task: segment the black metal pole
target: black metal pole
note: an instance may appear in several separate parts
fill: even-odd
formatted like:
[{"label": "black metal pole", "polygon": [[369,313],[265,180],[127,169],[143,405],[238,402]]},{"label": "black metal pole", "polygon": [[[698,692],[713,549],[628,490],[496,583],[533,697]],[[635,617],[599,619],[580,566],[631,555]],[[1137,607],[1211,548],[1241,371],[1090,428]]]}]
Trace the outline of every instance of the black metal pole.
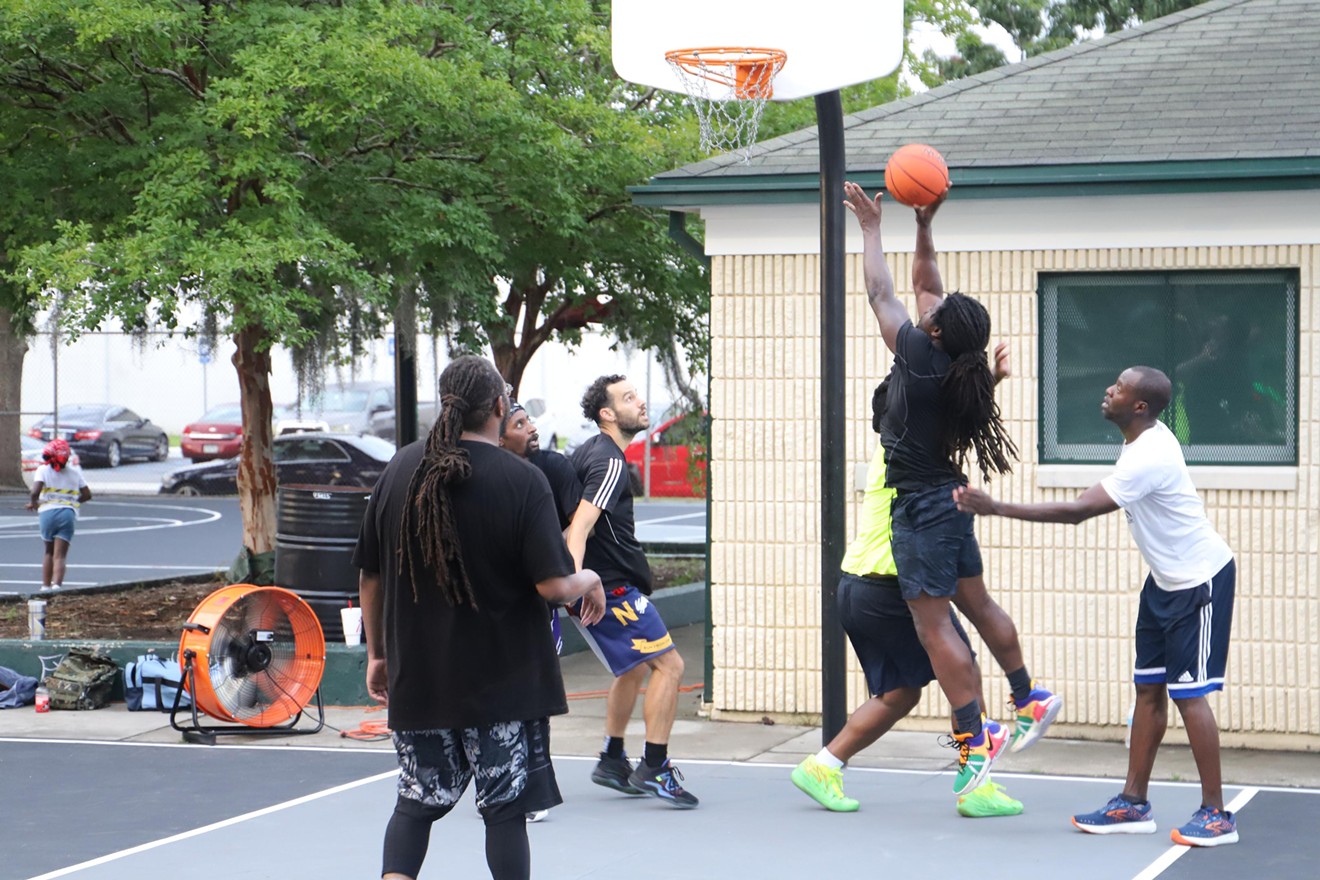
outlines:
[{"label": "black metal pole", "polygon": [[840,622],[837,604],[837,585],[844,549],[846,485],[845,399],[845,209],[843,205],[845,158],[842,104],[838,90],[815,96],[820,164],[821,224],[821,475],[822,499],[821,524],[821,598],[822,730],[823,744],[828,744],[842,729],[847,720],[845,635]]}]

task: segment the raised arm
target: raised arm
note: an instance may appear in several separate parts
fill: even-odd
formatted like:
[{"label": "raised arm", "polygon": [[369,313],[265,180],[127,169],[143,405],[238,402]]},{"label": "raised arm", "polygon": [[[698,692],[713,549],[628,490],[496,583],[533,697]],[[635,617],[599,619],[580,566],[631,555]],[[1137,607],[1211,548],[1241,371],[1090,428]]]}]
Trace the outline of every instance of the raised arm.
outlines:
[{"label": "raised arm", "polygon": [[1029,504],[1017,504],[998,501],[980,490],[965,486],[955,488],[953,496],[959,510],[983,516],[1002,516],[1026,521],[1077,524],[1091,518],[1118,510],[1119,506],[1115,503],[1101,484],[1096,484],[1072,501]]},{"label": "raised arm", "polygon": [[936,256],[931,226],[935,214],[947,196],[947,192],[930,205],[915,209],[916,219],[916,236],[915,251],[912,266],[912,277],[918,316],[924,315],[941,302],[944,296],[944,290]]},{"label": "raised arm", "polygon": [[881,194],[869,199],[859,185],[851,182],[844,182],[845,205],[857,219],[862,232],[864,248],[863,257],[864,278],[869,302],[879,324],[883,339],[890,350],[895,350],[899,328],[910,319],[906,309],[896,296],[891,273],[884,256],[881,238]]}]

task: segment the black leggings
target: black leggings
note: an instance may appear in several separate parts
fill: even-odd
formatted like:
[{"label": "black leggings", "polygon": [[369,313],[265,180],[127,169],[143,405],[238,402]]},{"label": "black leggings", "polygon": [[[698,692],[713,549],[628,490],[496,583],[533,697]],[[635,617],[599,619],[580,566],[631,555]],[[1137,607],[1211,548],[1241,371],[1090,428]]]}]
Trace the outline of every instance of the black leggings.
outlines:
[{"label": "black leggings", "polygon": [[[412,800],[400,797],[386,829],[383,858],[382,875],[395,873],[416,879],[428,850],[431,825],[450,811],[453,807],[429,807]],[[530,850],[524,814],[515,814],[493,820],[486,818],[486,855],[493,880],[530,880]]]}]

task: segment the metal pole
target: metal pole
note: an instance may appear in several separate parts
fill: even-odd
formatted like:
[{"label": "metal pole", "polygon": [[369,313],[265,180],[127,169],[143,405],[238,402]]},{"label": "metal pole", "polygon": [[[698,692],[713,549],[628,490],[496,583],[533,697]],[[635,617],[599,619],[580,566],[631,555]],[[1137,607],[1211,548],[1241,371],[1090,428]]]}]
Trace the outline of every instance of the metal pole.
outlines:
[{"label": "metal pole", "polygon": [[844,400],[845,350],[845,210],[843,204],[845,156],[842,103],[838,90],[815,96],[818,130],[821,208],[821,558],[822,739],[827,745],[843,727],[847,719],[845,637],[840,623],[837,602],[837,583],[844,550],[846,483],[845,473],[846,455]]},{"label": "metal pole", "polygon": [[[651,482],[652,476],[651,460],[652,452],[652,433],[654,425],[647,429],[645,436],[643,466],[643,474],[644,496],[650,500],[652,486]],[[647,353],[646,376],[646,400],[649,407],[651,402],[652,386],[652,368],[653,352],[648,349]]]}]

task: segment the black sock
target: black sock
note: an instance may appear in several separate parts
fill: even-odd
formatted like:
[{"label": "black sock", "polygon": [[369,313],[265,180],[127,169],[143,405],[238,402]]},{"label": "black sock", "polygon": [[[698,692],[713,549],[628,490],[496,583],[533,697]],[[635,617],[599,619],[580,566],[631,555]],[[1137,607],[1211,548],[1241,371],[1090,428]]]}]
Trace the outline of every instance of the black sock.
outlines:
[{"label": "black sock", "polygon": [[1149,801],[1136,799],[1124,793],[1120,793],[1119,797],[1128,803],[1137,806],[1141,806],[1146,805]]},{"label": "black sock", "polygon": [[978,701],[973,701],[954,710],[956,731],[962,733],[971,733],[974,737],[982,731],[981,709]]},{"label": "black sock", "polygon": [[657,768],[662,767],[667,760],[667,744],[657,744],[646,741],[644,748],[644,762],[648,767]]},{"label": "black sock", "polygon": [[530,880],[530,848],[524,815],[516,815],[495,824],[487,824],[485,843],[487,861],[493,880]]},{"label": "black sock", "polygon": [[618,759],[624,757],[624,741],[623,737],[606,736],[605,743],[605,752],[608,757]]},{"label": "black sock", "polygon": [[1030,695],[1032,680],[1025,666],[1023,667],[1013,672],[1009,672],[1007,676],[1013,699],[1019,703],[1024,700]]}]

